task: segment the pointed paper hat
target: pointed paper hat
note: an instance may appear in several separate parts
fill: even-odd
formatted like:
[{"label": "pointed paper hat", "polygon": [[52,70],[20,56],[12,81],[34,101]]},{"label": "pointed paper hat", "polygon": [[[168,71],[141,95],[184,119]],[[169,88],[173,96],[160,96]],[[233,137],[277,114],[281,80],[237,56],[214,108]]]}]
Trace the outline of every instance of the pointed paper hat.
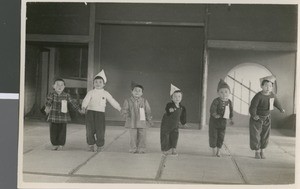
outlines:
[{"label": "pointed paper hat", "polygon": [[170,92],[170,97],[175,91],[179,91],[181,90],[172,84],[171,85]]},{"label": "pointed paper hat", "polygon": [[226,88],[230,90],[230,88],[228,84],[222,79],[220,79],[220,82],[219,80],[217,91],[219,91],[219,89],[224,88]]},{"label": "pointed paper hat", "polygon": [[144,89],[144,87],[140,84],[137,83],[133,81],[131,81],[131,90],[132,90],[136,87],[138,87],[142,89],[143,91]]},{"label": "pointed paper hat", "polygon": [[103,78],[105,84],[107,81],[107,80],[104,70],[101,70],[94,78],[94,79],[98,76],[102,78]]},{"label": "pointed paper hat", "polygon": [[274,83],[276,80],[276,79],[272,74],[271,76],[267,76],[262,78],[260,78],[260,82],[262,85],[262,81],[266,80],[269,81],[274,84]]}]

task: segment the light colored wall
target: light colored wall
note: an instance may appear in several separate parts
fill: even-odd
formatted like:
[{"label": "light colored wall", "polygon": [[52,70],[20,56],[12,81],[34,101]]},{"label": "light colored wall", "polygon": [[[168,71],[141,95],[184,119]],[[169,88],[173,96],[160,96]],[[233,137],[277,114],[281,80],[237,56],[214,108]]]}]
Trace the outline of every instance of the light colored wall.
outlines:
[{"label": "light colored wall", "polygon": [[[293,52],[271,52],[249,51],[226,50],[214,49],[210,49],[209,54],[208,79],[207,110],[208,112],[213,99],[217,97],[217,86],[220,78],[224,79],[227,73],[233,68],[238,65],[242,63],[255,63],[260,64],[264,66],[274,74],[277,78],[277,96],[282,105],[286,111],[286,113],[282,114],[277,110],[272,111],[272,119],[274,127],[292,127],[285,124],[286,120],[293,115],[294,107],[294,92],[295,70],[295,66],[296,54]],[[249,117],[240,115],[235,112],[235,121],[236,125],[241,126],[248,126]],[[208,114],[207,120],[209,116]]]}]

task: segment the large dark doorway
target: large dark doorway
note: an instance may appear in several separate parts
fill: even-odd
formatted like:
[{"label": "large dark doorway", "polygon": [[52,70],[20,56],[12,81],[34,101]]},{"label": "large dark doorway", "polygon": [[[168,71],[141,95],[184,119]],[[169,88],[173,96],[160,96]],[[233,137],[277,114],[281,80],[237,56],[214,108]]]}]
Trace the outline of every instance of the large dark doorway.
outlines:
[{"label": "large dark doorway", "polygon": [[[87,61],[88,48],[86,44],[55,43],[27,43],[26,48],[25,84],[25,99],[24,114],[26,118],[37,119],[44,119],[47,117],[41,112],[41,108],[45,105],[47,94],[53,90],[52,86],[55,78],[61,78],[65,80],[66,86],[65,91],[68,92],[77,103],[80,104],[86,93]],[[84,123],[84,117],[70,107],[69,109],[73,123]]]},{"label": "large dark doorway", "polygon": [[[124,99],[130,96],[130,83],[132,80],[140,83],[145,87],[144,95],[149,101],[152,109],[154,120],[160,121],[164,112],[165,105],[170,99],[169,95],[170,83],[172,83],[184,91],[183,103],[186,107],[188,112],[188,122],[198,123],[200,120],[200,102],[203,52],[204,28],[200,27],[163,26],[101,24],[99,33],[100,37],[100,67],[105,69],[108,79],[106,89],[114,96],[116,100],[123,104]],[[115,120],[122,119],[117,111],[108,106],[106,113],[107,119]]]}]

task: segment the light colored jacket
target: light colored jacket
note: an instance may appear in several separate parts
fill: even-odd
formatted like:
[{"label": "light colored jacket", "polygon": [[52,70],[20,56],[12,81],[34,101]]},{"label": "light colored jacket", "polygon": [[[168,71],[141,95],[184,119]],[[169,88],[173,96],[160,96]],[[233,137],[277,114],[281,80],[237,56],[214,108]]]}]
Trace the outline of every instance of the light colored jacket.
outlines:
[{"label": "light colored jacket", "polygon": [[116,109],[120,112],[121,108],[119,104],[111,95],[111,94],[103,89],[94,89],[90,91],[89,91],[85,97],[82,103],[82,108],[84,109],[96,111],[103,112],[105,112],[106,104],[107,101]]},{"label": "light colored jacket", "polygon": [[[152,121],[151,109],[149,104],[147,100],[142,97],[138,98],[140,99],[135,99],[134,97],[130,97],[124,101],[124,104],[121,111],[121,115],[126,119],[125,126],[127,128],[147,128],[150,123],[150,125],[152,124],[151,119]],[[145,120],[141,120],[140,113],[141,109],[144,109],[145,115]]]}]

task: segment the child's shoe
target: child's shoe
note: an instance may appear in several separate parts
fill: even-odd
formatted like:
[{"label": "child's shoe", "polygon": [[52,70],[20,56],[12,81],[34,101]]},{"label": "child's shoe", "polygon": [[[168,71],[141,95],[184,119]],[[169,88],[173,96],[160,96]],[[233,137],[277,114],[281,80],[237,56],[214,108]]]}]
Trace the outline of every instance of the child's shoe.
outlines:
[{"label": "child's shoe", "polygon": [[132,153],[137,153],[138,152],[137,149],[130,149],[129,152]]},{"label": "child's shoe", "polygon": [[261,156],[259,152],[255,152],[255,159],[261,159]]},{"label": "child's shoe", "polygon": [[168,155],[168,151],[162,151],[163,155],[166,156]]},{"label": "child's shoe", "polygon": [[58,146],[54,146],[56,145],[52,146],[52,149],[50,150],[54,150],[53,151],[58,149]]},{"label": "child's shoe", "polygon": [[145,150],[141,149],[137,151],[137,153],[142,154],[146,153]]},{"label": "child's shoe", "polygon": [[216,154],[216,149],[214,148],[212,148],[212,155],[215,156]]},{"label": "child's shoe", "polygon": [[101,147],[97,147],[97,152],[99,152],[103,151],[104,147],[102,145]]},{"label": "child's shoe", "polygon": [[172,148],[172,154],[173,156],[177,156],[178,154],[175,148]]},{"label": "child's shoe", "polygon": [[57,151],[62,151],[64,146],[60,145],[59,147],[58,145]]},{"label": "child's shoe", "polygon": [[266,158],[263,151],[260,152],[261,159],[266,159]]},{"label": "child's shoe", "polygon": [[89,147],[88,151],[93,152],[95,151],[94,146],[95,145],[89,145]]},{"label": "child's shoe", "polygon": [[221,153],[220,149],[217,149],[216,155],[217,157],[221,157]]}]

